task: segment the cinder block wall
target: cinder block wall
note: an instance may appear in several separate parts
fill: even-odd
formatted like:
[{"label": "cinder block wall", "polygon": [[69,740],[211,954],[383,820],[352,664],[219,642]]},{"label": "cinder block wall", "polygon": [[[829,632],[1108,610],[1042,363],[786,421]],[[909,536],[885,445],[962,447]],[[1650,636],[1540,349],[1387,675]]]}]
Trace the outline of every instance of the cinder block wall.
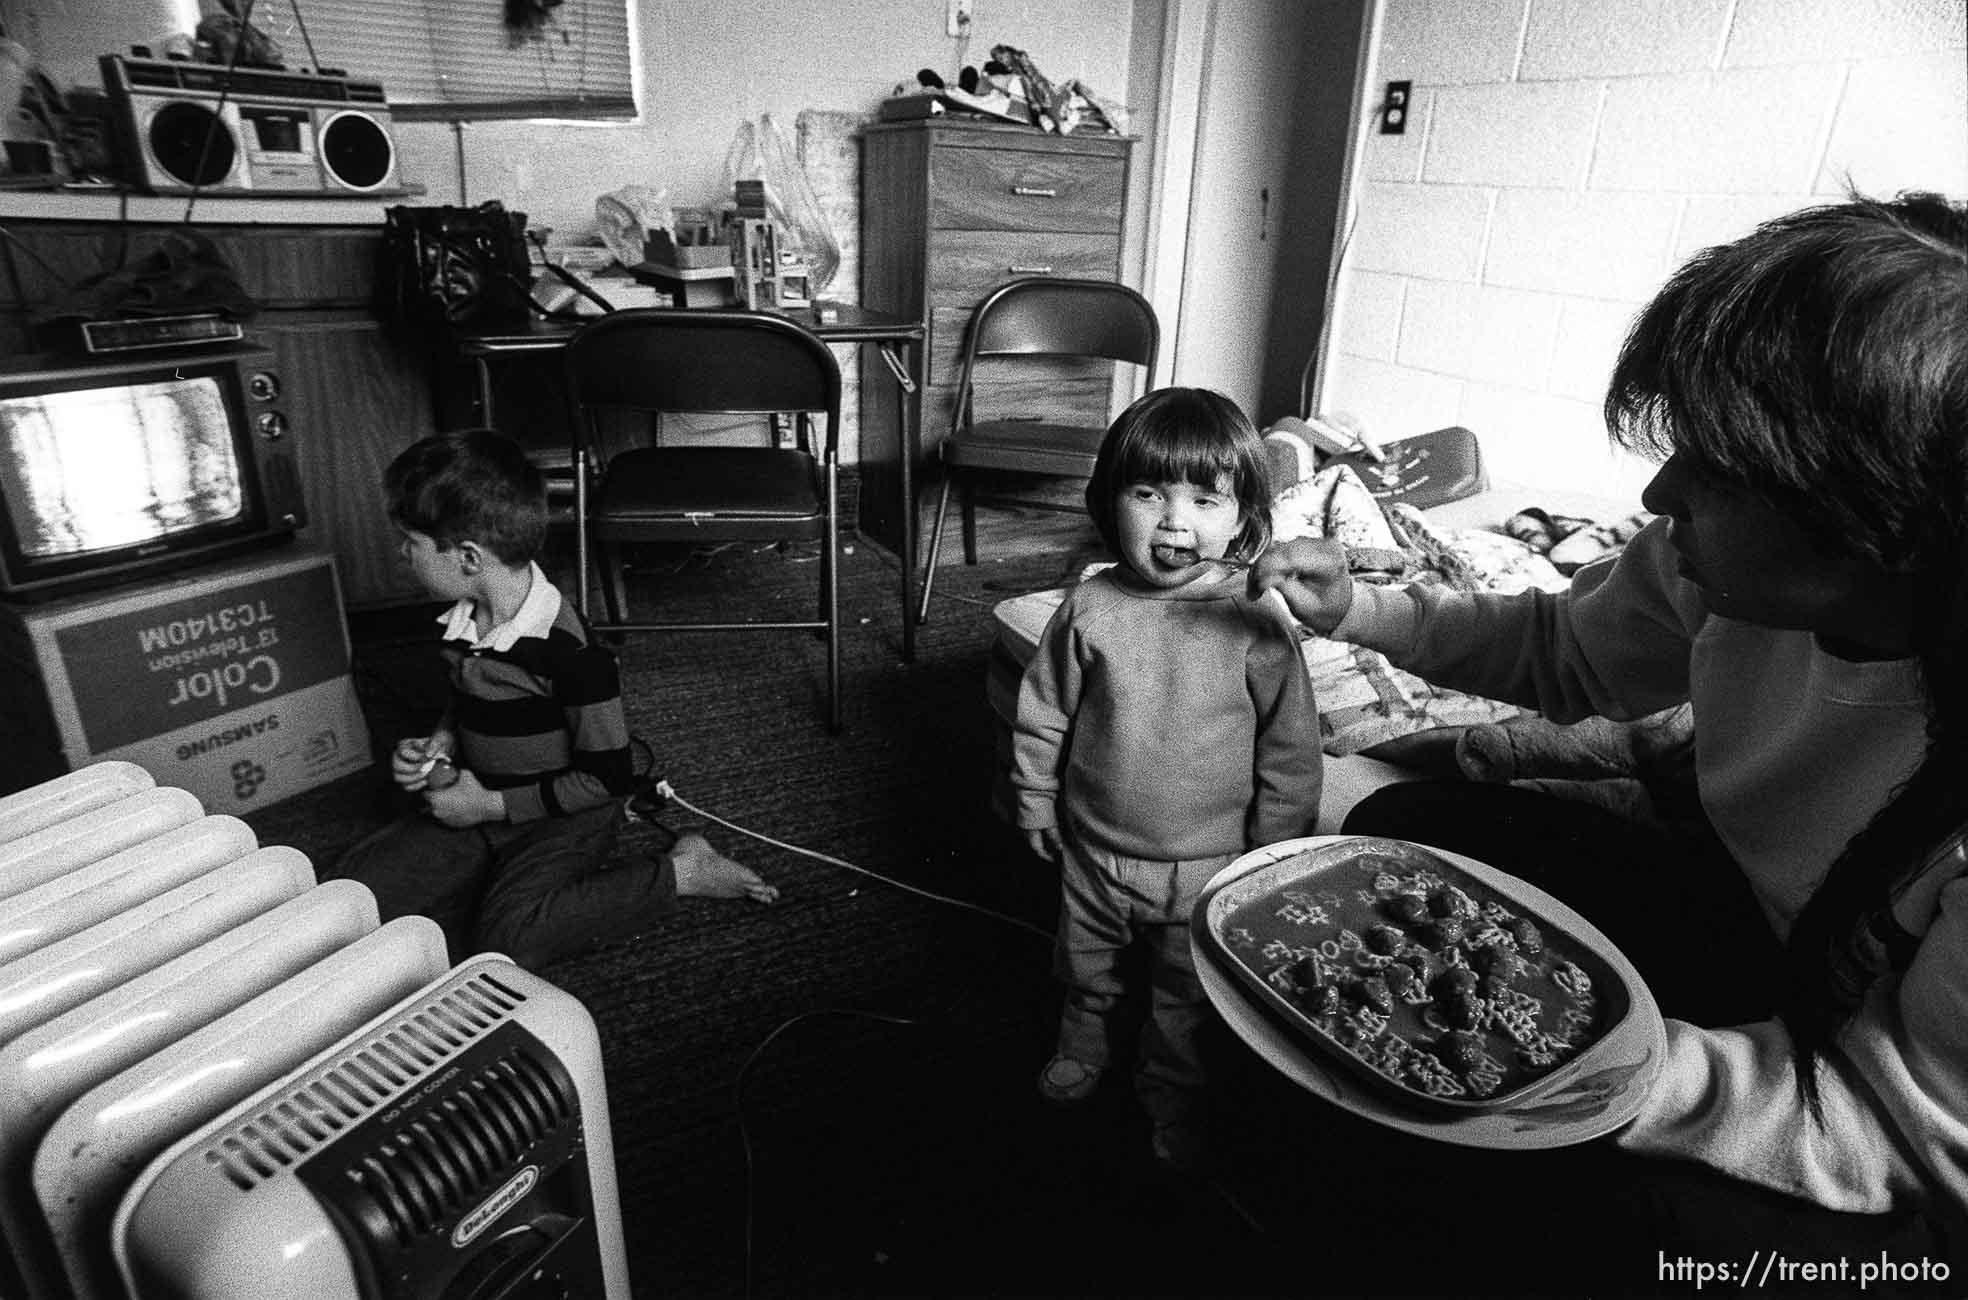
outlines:
[{"label": "cinder block wall", "polygon": [[1842,194],[1847,183],[1873,195],[1920,187],[1968,198],[1968,0],[1381,0],[1381,38],[1367,93],[1376,104],[1388,79],[1414,82],[1413,113],[1405,135],[1367,134],[1360,156],[1320,410],[1353,417],[1379,438],[1461,423],[1479,432],[1496,480],[1635,498],[1652,467],[1623,462],[1608,450],[1598,404],[1630,316],[1692,251],[1741,233],[1763,218]]}]

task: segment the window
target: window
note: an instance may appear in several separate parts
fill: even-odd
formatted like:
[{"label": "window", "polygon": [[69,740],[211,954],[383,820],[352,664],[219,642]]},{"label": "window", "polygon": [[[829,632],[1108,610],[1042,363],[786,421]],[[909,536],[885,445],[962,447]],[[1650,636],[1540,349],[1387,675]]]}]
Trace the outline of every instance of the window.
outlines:
[{"label": "window", "polygon": [[[632,0],[293,0],[259,0],[254,20],[282,42],[288,62],[327,66],[382,85],[398,120],[445,120],[542,117],[626,117],[634,115]],[[520,33],[508,25],[508,13],[530,15],[537,21]]]},{"label": "window", "polygon": [[[253,0],[252,23],[275,38],[286,66],[337,68],[353,78],[382,83],[394,116],[409,120],[541,117],[633,117],[634,0],[351,0]],[[98,55],[142,45],[160,55],[189,40],[203,13],[218,13],[220,0],[0,0],[0,31],[26,45],[58,85],[99,88]],[[539,14],[541,24],[516,41],[506,21],[508,11]]]}]

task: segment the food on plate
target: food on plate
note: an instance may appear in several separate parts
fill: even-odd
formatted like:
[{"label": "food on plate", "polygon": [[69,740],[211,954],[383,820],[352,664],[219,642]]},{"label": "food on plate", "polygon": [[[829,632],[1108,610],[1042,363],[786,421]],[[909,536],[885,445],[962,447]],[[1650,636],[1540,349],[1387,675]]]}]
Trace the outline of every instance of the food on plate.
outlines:
[{"label": "food on plate", "polygon": [[1209,908],[1208,932],[1234,969],[1315,1042],[1416,1099],[1469,1106],[1501,1106],[1602,1039],[1626,1013],[1631,1001],[1616,972],[1591,948],[1471,874],[1422,847],[1395,840],[1357,839],[1321,845],[1252,873],[1250,888],[1234,881],[1224,906]]}]

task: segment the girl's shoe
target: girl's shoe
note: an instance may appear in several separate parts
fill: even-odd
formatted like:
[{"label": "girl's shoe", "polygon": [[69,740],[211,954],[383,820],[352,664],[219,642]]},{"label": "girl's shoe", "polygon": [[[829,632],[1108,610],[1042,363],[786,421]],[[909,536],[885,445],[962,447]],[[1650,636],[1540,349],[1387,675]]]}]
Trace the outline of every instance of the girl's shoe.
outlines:
[{"label": "girl's shoe", "polygon": [[1047,1064],[1039,1076],[1038,1089],[1045,1099],[1056,1104],[1070,1105],[1082,1102],[1093,1094],[1104,1071],[1104,1067],[1092,1065],[1061,1055],[1055,1055]]}]

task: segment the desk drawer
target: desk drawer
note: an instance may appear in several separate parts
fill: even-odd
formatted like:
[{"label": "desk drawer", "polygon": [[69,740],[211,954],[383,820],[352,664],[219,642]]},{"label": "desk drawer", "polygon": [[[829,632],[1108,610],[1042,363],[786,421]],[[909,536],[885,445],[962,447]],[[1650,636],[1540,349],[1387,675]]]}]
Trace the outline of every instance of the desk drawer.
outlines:
[{"label": "desk drawer", "polygon": [[1115,280],[1119,273],[1120,243],[1118,235],[993,231],[936,231],[932,237],[929,264],[930,301],[932,308],[958,307],[967,311],[994,289],[1011,280],[1031,276]]},{"label": "desk drawer", "polygon": [[1066,231],[1120,235],[1126,166],[1124,158],[1069,154],[966,148],[939,148],[931,153],[928,193],[930,226],[940,229],[967,230]]}]

